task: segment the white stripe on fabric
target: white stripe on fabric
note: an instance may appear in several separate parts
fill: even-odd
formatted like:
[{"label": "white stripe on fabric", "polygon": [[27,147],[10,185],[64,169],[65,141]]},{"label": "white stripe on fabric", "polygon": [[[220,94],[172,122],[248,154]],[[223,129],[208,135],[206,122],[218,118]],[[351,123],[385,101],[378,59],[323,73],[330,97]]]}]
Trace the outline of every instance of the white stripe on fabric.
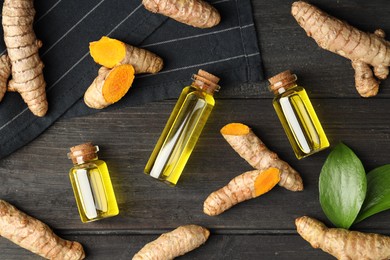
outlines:
[{"label": "white stripe on fabric", "polygon": [[244,29],[248,27],[254,26],[253,22],[252,24],[245,25],[241,26],[241,29]]},{"label": "white stripe on fabric", "polygon": [[228,2],[232,0],[220,0],[222,1],[217,1],[211,4],[213,4],[213,5],[225,2]]},{"label": "white stripe on fabric", "polygon": [[62,0],[57,1],[51,8],[50,8],[42,15],[38,18],[39,19],[34,22],[37,23],[44,17],[50,13]]},{"label": "white stripe on fabric", "polygon": [[255,53],[254,53],[246,55],[245,54],[218,60],[202,63],[191,65],[173,69],[168,70],[160,72],[153,74],[142,75],[137,77],[138,78],[142,78],[149,77],[162,74],[179,71],[179,70],[183,70],[192,68],[200,66],[213,64],[221,62],[223,62],[235,59],[260,55],[260,54],[261,53],[257,52]]},{"label": "white stripe on fabric", "polygon": [[42,57],[44,56],[53,48],[65,37],[75,28],[87,17],[98,7],[106,0],[101,0],[101,1],[87,13],[74,25],[61,37],[52,45],[40,56]]},{"label": "white stripe on fabric", "polygon": [[258,52],[254,53],[246,55],[246,57],[250,57],[259,55],[260,53],[261,52]]},{"label": "white stripe on fabric", "polygon": [[21,115],[28,110],[28,107],[27,107],[20,112],[20,113],[15,116],[1,127],[0,126],[0,130],[1,130],[11,123],[12,122]]},{"label": "white stripe on fabric", "polygon": [[239,26],[232,27],[217,31],[201,34],[185,37],[168,40],[160,42],[153,43],[140,46],[141,47],[147,47],[159,45],[169,43],[175,42],[183,40],[191,39],[205,36],[222,33],[223,32],[231,31],[231,30],[247,28],[247,27],[254,26],[254,24],[253,23],[241,27]]},{"label": "white stripe on fabric", "polygon": [[137,7],[126,17],[116,26],[105,36],[109,36],[121,25],[130,17],[143,5],[141,4]]},{"label": "white stripe on fabric", "polygon": [[47,92],[48,92],[55,86],[72,70],[82,61],[89,55],[89,52],[86,53],[74,64],[59,78],[48,88],[47,87]]}]

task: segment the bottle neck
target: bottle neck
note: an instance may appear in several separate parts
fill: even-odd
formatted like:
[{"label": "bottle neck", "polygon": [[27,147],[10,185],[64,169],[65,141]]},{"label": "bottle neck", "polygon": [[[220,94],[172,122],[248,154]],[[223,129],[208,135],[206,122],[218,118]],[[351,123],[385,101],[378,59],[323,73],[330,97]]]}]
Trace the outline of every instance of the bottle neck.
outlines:
[{"label": "bottle neck", "polygon": [[94,157],[84,157],[86,156],[75,157],[73,161],[73,165],[75,166],[80,165],[91,162],[98,160],[98,156],[97,155]]},{"label": "bottle neck", "polygon": [[269,80],[271,84],[269,87],[270,91],[272,91],[275,95],[283,93],[289,89],[297,86],[296,79],[297,81],[297,77],[295,74],[291,74],[289,70],[285,72],[281,73],[269,79]]},{"label": "bottle neck", "polygon": [[97,160],[98,158],[97,152],[99,151],[99,147],[97,146],[92,145],[92,143],[83,143],[85,144],[78,145],[70,148],[70,152],[68,154],[68,158],[72,160],[73,164],[74,165],[78,165]]},{"label": "bottle neck", "polygon": [[208,84],[204,82],[198,80],[194,80],[191,84],[191,86],[208,94],[213,95],[214,95],[214,93],[219,91],[219,86],[214,84]]},{"label": "bottle neck", "polygon": [[278,88],[274,93],[275,95],[280,94],[281,94],[292,88],[297,87],[297,86],[296,82],[291,83],[293,84],[286,85]]},{"label": "bottle neck", "polygon": [[208,94],[213,95],[214,93],[219,91],[220,87],[218,84],[219,78],[216,77],[204,71],[201,71],[197,73],[199,74],[194,74],[192,77],[193,83],[192,81],[191,86],[202,91],[207,93]]}]

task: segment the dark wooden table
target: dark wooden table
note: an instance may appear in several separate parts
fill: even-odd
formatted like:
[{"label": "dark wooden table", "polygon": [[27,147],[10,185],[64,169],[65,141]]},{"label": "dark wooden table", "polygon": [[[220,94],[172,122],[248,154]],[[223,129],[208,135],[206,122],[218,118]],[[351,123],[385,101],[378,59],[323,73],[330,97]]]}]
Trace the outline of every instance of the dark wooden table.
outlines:
[{"label": "dark wooden table", "polygon": [[[129,259],[146,243],[154,239],[160,234],[183,224],[195,223],[210,228],[211,236],[205,245],[181,258],[183,259],[332,259],[329,255],[314,249],[295,232],[294,218],[304,215],[309,215],[329,223],[321,209],[318,198],[318,179],[321,168],[330,149],[301,160],[296,159],[272,107],[272,94],[261,84],[246,84],[247,95],[236,97],[224,95],[222,90],[218,96],[216,106],[187,165],[177,187],[172,188],[143,174],[143,168],[174,104],[174,100],[147,104],[142,106],[101,113],[85,117],[59,120],[42,135],[21,149],[0,161],[0,197],[12,203],[29,214],[42,220],[55,229],[60,236],[83,243],[89,259]],[[291,1],[280,0],[272,1],[253,0],[253,8],[266,76],[271,76],[286,69],[291,69],[298,75],[300,83],[306,87],[332,146],[342,141],[353,149],[361,159],[367,171],[390,162],[390,80],[383,82],[378,97],[364,99],[359,97],[354,86],[353,71],[348,60],[321,49],[300,28],[290,14]],[[267,145],[300,172],[304,180],[305,191],[296,193],[277,187],[264,196],[238,205],[218,217],[210,217],[202,213],[203,200],[213,191],[224,185],[235,176],[252,168],[238,156],[223,139],[218,130],[225,124],[236,121],[249,124]],[[101,147],[99,157],[108,163],[120,208],[120,216],[84,225],[80,221],[68,177],[68,171],[72,165],[66,156],[69,147],[90,140]],[[360,0],[313,0],[318,6],[364,30],[372,31],[380,27],[390,34],[390,6],[387,0],[364,1]],[[352,227],[357,230],[377,232],[390,235],[390,212],[383,212]],[[0,242],[0,259],[38,259],[40,258],[2,238]]]}]

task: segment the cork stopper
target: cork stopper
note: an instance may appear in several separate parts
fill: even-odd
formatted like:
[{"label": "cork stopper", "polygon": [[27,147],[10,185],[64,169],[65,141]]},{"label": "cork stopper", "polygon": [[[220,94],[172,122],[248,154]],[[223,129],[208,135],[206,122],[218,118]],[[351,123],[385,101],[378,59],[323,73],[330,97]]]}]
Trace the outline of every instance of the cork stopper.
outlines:
[{"label": "cork stopper", "polygon": [[81,144],[70,148],[70,152],[67,154],[68,158],[72,160],[73,164],[80,164],[88,161],[93,160],[98,158],[97,153],[99,151],[99,147],[98,146],[94,146],[91,142],[86,142],[88,143]]},{"label": "cork stopper", "polygon": [[200,69],[198,72],[198,74],[194,74],[192,78],[195,81],[191,84],[198,87],[206,92],[210,94],[212,94],[219,91],[220,87],[218,84],[220,78],[217,77],[205,71]]},{"label": "cork stopper", "polygon": [[271,85],[269,86],[270,90],[274,92],[275,93],[279,93],[279,89],[283,89],[281,88],[287,89],[290,87],[294,86],[295,81],[297,80],[297,76],[290,71],[291,70],[286,70],[268,79]]}]

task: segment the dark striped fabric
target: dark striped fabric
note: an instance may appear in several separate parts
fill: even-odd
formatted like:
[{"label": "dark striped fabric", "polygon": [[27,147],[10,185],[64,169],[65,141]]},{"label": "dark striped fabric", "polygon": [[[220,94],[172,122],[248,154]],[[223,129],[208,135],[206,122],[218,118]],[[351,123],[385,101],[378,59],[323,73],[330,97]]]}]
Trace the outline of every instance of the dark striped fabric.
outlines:
[{"label": "dark striped fabric", "polygon": [[[137,76],[133,85],[125,97],[117,103],[111,106],[107,110],[142,104],[153,101],[176,98],[183,87],[191,82],[191,75],[201,68],[220,77],[221,96],[245,95],[246,89],[240,84],[246,82],[258,82],[263,81],[262,66],[252,14],[250,0],[209,0],[221,13],[222,20],[219,25],[210,29],[197,29],[177,22],[160,15],[150,13],[143,7],[140,0],[85,0],[81,1],[71,0],[41,0],[35,2],[37,13],[35,27],[36,35],[44,44],[40,51],[45,66],[44,73],[47,84],[47,91],[49,110],[45,117],[41,118],[33,116],[17,93],[7,93],[0,105],[0,158],[6,156],[35,138],[62,116],[68,117],[85,115],[98,112],[85,106],[82,99],[85,91],[97,75],[98,66],[89,55],[89,42],[97,40],[104,35],[153,51],[164,59],[164,69],[157,74]],[[0,50],[6,49],[3,42]],[[223,95],[224,90],[229,95]]]}]

